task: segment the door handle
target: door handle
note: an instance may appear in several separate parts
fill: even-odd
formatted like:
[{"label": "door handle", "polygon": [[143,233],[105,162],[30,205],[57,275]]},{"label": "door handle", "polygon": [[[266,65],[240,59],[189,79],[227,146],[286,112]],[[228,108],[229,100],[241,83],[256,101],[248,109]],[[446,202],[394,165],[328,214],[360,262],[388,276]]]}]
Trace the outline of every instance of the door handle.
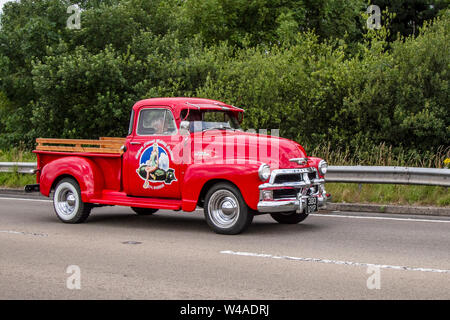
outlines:
[{"label": "door handle", "polygon": [[140,145],[143,143],[139,142],[130,142],[131,145]]}]

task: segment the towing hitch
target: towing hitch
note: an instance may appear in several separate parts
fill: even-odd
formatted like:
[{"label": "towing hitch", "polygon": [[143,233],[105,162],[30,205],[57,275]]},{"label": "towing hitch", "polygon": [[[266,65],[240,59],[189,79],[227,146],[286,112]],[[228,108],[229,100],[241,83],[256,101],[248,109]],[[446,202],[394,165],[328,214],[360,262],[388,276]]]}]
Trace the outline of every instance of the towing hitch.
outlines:
[{"label": "towing hitch", "polygon": [[31,185],[26,185],[24,189],[24,191],[28,193],[35,192],[40,192],[40,185],[38,184],[33,184]]}]

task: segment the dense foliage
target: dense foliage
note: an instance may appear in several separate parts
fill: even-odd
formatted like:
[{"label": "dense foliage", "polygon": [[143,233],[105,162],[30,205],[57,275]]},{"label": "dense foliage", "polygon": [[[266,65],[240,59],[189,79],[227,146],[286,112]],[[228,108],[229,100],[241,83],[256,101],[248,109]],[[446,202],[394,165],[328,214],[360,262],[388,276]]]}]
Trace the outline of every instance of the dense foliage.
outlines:
[{"label": "dense foliage", "polygon": [[[399,1],[373,1],[385,11],[382,30],[367,30],[365,13],[368,3],[362,0],[295,1],[291,0],[134,0],[110,1],[22,0],[4,5],[0,26],[0,148],[23,145],[32,147],[35,137],[92,138],[100,136],[125,136],[131,107],[134,102],[143,98],[165,96],[198,96],[218,99],[247,109],[243,126],[247,128],[280,128],[282,136],[293,139],[312,148],[321,145],[370,151],[382,143],[402,152],[424,153],[448,147],[450,134],[449,76],[450,54],[449,46],[450,12],[445,1],[434,1],[432,6],[424,0]],[[81,7],[81,30],[66,29],[67,7],[74,3]]]}]

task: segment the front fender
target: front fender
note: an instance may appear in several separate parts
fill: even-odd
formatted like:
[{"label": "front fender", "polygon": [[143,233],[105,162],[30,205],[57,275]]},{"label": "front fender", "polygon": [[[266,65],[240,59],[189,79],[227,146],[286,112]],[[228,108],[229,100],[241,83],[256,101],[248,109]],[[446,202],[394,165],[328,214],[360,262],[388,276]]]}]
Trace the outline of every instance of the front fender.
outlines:
[{"label": "front fender", "polygon": [[101,170],[93,161],[87,158],[72,156],[60,158],[49,163],[44,166],[41,172],[40,181],[40,189],[42,194],[48,197],[55,181],[60,177],[66,175],[71,176],[76,179],[80,187],[82,199],[83,202],[89,202],[90,199],[99,197],[103,188],[104,182],[104,178]]},{"label": "front fender", "polygon": [[188,167],[184,176],[182,192],[183,206],[183,210],[187,211],[191,211],[195,210],[202,189],[208,181],[215,180],[225,180],[230,182],[237,186],[241,193],[245,201],[250,208],[256,210],[259,199],[259,191],[258,186],[262,183],[258,176],[259,163],[245,164],[208,164],[203,163],[201,164],[193,164]]}]

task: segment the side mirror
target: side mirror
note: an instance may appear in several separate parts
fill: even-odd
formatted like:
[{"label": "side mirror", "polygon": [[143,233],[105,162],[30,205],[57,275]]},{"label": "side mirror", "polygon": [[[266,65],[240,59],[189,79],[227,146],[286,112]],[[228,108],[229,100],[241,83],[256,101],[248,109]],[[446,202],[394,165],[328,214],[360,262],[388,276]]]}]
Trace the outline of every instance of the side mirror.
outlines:
[{"label": "side mirror", "polygon": [[182,135],[186,135],[190,134],[190,122],[188,121],[181,121],[180,126],[180,134]]}]

